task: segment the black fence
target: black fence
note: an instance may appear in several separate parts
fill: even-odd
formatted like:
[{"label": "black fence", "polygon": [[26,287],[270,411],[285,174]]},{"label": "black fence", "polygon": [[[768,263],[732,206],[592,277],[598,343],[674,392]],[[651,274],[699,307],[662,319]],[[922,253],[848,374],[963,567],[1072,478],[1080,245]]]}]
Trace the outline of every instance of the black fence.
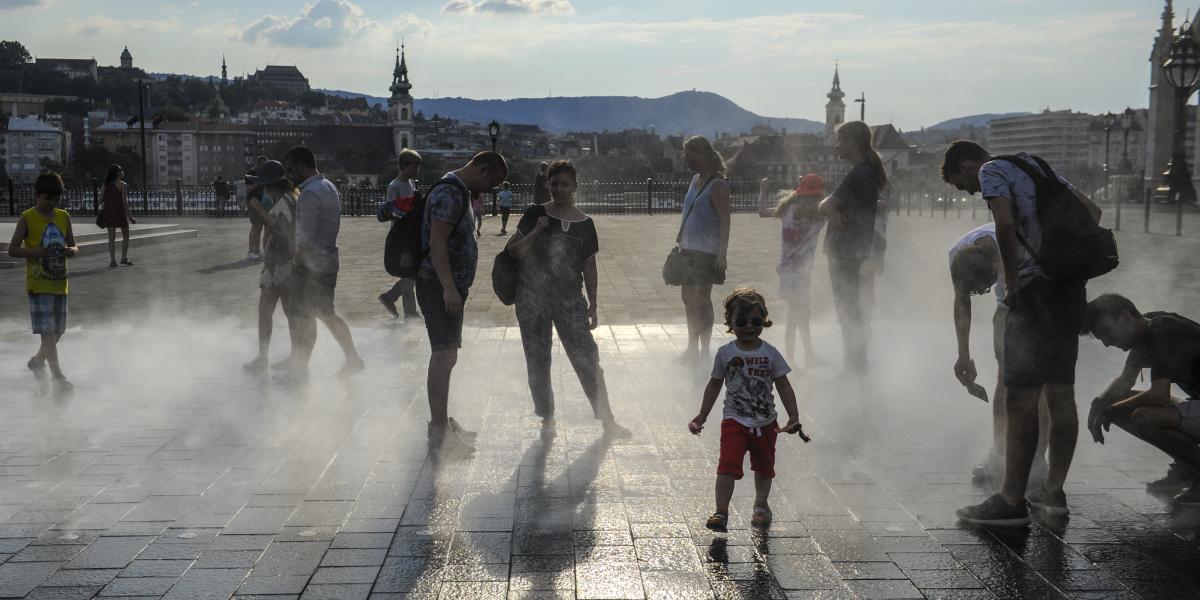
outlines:
[{"label": "black fence", "polygon": [[[605,182],[580,182],[576,194],[576,203],[583,211],[594,214],[652,214],[680,212],[690,180],[662,181],[649,179],[641,181]],[[183,185],[178,183],[148,187],[128,184],[128,203],[134,216],[235,216],[244,214],[244,203],[236,195],[220,202],[212,186]],[[898,178],[891,181],[883,196],[889,211],[895,214],[987,219],[986,207],[977,195],[973,197],[937,179],[914,179]],[[1184,212],[1196,212],[1191,205],[1161,206],[1153,209],[1152,192],[1137,175],[1112,175],[1106,178],[1072,182],[1076,187],[1116,214],[1115,228],[1121,229],[1123,212],[1135,211],[1145,231],[1149,231],[1153,212],[1156,220],[1175,218],[1176,234],[1182,234]],[[340,185],[344,216],[373,216],[385,197],[386,185]],[[103,190],[97,181],[90,185],[66,187],[62,206],[78,214],[96,214]],[[35,203],[33,184],[18,184],[8,180],[0,205],[0,212],[12,217]],[[760,210],[759,181],[736,180],[731,182],[733,212],[756,212]],[[534,187],[529,184],[512,185],[514,211],[521,211],[534,202]],[[776,195],[793,186],[791,182],[772,181],[765,204],[774,204]],[[484,198],[486,210],[492,212],[496,196],[490,194]],[[835,188],[827,181],[827,194]]]}]

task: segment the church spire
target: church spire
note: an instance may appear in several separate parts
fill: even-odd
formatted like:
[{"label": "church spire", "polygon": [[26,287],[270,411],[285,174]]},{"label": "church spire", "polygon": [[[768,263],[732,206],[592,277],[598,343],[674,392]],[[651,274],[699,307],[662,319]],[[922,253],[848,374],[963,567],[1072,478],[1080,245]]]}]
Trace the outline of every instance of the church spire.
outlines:
[{"label": "church spire", "polygon": [[1172,0],[1166,0],[1162,16],[1162,23],[1159,31],[1167,34],[1170,35],[1173,33],[1173,19],[1174,15],[1173,10]]},{"label": "church spire", "polygon": [[393,76],[393,81],[389,89],[393,94],[394,97],[399,95],[404,96],[408,96],[412,86],[409,81],[405,55],[404,45],[402,43],[397,50],[396,61]]},{"label": "church spire", "polygon": [[831,90],[827,96],[831,101],[840,101],[845,95],[840,86],[840,80],[839,67],[835,60],[835,72]]},{"label": "church spire", "polygon": [[222,57],[221,74],[221,81],[224,85],[228,81],[227,74],[227,69],[225,56],[223,53]]}]

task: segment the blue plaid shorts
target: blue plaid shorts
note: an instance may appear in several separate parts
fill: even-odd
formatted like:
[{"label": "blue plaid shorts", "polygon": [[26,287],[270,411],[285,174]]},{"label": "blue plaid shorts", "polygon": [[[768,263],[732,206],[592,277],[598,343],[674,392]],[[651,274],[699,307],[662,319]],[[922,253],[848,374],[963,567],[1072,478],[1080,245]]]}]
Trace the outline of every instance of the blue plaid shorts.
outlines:
[{"label": "blue plaid shorts", "polygon": [[65,334],[68,310],[67,296],[55,294],[37,294],[31,293],[29,295],[32,330],[34,334]]}]

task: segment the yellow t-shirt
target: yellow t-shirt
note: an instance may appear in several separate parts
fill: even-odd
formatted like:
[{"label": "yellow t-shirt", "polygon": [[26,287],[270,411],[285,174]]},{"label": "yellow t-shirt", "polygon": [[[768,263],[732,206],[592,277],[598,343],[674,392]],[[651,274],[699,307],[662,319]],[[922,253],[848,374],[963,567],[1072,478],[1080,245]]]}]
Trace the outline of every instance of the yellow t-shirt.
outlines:
[{"label": "yellow t-shirt", "polygon": [[50,251],[49,256],[38,258],[26,257],[27,284],[28,292],[32,294],[43,294],[66,295],[68,291],[66,258],[67,235],[70,230],[70,219],[67,211],[56,208],[52,218],[46,218],[33,207],[21,213],[27,225],[28,230],[22,246],[31,249],[46,248]]}]

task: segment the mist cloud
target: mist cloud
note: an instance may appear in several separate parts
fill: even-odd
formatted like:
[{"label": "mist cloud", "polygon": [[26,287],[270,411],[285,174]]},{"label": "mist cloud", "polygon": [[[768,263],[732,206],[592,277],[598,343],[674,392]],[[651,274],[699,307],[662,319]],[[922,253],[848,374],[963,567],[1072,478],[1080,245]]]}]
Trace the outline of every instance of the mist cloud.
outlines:
[{"label": "mist cloud", "polygon": [[282,46],[305,48],[328,48],[341,46],[347,42],[382,28],[380,24],[365,17],[362,8],[348,0],[319,0],[303,7],[299,16],[292,18],[280,15],[266,15],[258,19],[241,32],[240,40],[248,42],[262,40]]},{"label": "mist cloud", "polygon": [[574,13],[575,10],[570,0],[452,0],[443,7],[443,12],[452,13],[479,14],[548,14],[553,15]]}]

